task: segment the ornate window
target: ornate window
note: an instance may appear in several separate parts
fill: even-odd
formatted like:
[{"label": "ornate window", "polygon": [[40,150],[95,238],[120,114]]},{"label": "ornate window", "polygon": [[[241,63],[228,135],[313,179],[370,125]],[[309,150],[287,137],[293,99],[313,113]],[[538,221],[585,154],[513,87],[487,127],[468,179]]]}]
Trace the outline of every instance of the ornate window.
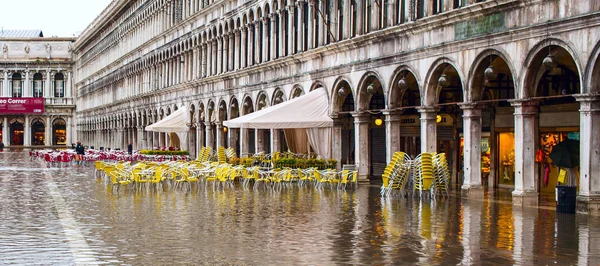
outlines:
[{"label": "ornate window", "polygon": [[22,82],[21,74],[19,73],[14,73],[12,76],[12,97],[22,97],[23,92],[22,85],[23,85]]},{"label": "ornate window", "polygon": [[33,97],[43,97],[43,79],[42,74],[38,73],[36,73],[33,77]]},{"label": "ornate window", "polygon": [[64,76],[62,73],[58,73],[55,75],[54,82],[55,83],[54,90],[54,97],[64,97],[65,93],[64,82]]}]

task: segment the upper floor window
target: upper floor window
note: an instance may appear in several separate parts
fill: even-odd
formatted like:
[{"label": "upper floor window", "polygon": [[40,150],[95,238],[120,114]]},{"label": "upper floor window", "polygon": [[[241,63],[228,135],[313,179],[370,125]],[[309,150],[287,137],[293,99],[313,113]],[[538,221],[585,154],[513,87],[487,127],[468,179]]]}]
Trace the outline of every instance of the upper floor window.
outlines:
[{"label": "upper floor window", "polygon": [[467,0],[453,0],[453,8],[458,8],[464,6],[464,2]]},{"label": "upper floor window", "polygon": [[20,73],[14,73],[12,76],[12,97],[22,97],[23,92],[22,87],[22,77]]},{"label": "upper floor window", "polygon": [[43,97],[43,79],[42,74],[38,73],[36,73],[33,77],[33,97]]},{"label": "upper floor window", "polygon": [[438,14],[443,12],[443,4],[444,0],[433,0],[433,14]]},{"label": "upper floor window", "polygon": [[65,92],[64,87],[64,75],[61,73],[57,73],[54,80],[55,84],[54,89],[55,87],[54,96],[55,97],[64,97]]}]

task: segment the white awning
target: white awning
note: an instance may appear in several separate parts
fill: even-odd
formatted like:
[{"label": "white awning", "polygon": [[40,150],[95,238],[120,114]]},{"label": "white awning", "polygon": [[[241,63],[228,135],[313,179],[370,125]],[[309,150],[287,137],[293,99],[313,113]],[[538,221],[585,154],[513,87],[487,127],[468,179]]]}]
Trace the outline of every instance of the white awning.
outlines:
[{"label": "white awning", "polygon": [[308,128],[312,128],[333,127],[333,120],[328,116],[329,104],[327,93],[323,87],[310,92],[310,93],[270,107],[228,121],[224,121],[224,125],[231,128],[279,129]]},{"label": "white awning", "polygon": [[151,125],[150,125],[145,128],[146,131],[163,132],[187,132],[189,129],[187,125],[188,117],[189,113],[187,107],[183,106],[177,110],[161,120]]}]

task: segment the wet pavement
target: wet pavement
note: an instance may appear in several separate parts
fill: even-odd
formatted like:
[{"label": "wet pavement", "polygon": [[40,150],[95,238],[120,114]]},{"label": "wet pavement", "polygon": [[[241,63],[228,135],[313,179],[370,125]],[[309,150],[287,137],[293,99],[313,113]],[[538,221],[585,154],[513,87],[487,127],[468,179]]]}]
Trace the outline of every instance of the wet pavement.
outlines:
[{"label": "wet pavement", "polygon": [[203,265],[498,265],[598,265],[600,261],[600,219],[581,214],[571,215],[558,214],[550,208],[516,208],[502,200],[467,201],[454,197],[432,203],[415,199],[381,198],[377,186],[362,185],[356,190],[339,191],[335,190],[291,187],[280,191],[244,189],[240,187],[214,191],[210,189],[190,192],[178,191],[114,191],[100,179],[95,179],[93,167],[46,168],[42,162],[30,161],[26,152],[0,152],[0,264],[87,265],[91,264],[138,265],[188,264]]}]

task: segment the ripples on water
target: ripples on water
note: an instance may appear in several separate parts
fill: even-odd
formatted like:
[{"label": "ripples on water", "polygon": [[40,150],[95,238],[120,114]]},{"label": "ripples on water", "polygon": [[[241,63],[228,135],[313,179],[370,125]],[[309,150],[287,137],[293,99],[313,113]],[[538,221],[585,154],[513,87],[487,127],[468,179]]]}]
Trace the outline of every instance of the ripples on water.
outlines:
[{"label": "ripples on water", "polygon": [[[238,187],[214,191],[210,189],[186,193],[181,191],[117,192],[93,177],[93,168],[46,169],[37,163],[26,161],[26,155],[17,153],[9,160],[7,154],[0,154],[2,162],[0,196],[0,264],[73,264],[72,239],[67,236],[47,182],[54,182],[88,247],[75,247],[79,253],[107,264],[135,264],[148,265],[182,263],[212,265],[331,265],[336,264],[403,265],[510,264],[555,264],[560,265],[598,263],[599,222],[584,215],[558,215],[553,211],[538,209],[513,210],[512,205],[473,201],[461,201],[455,198],[439,200],[434,203],[422,202],[415,199],[380,198],[376,186],[361,186],[358,190],[336,191],[294,187],[280,191],[252,191]],[[585,234],[591,244],[579,243],[579,234]],[[23,170],[24,165],[32,166],[35,170]]]}]

